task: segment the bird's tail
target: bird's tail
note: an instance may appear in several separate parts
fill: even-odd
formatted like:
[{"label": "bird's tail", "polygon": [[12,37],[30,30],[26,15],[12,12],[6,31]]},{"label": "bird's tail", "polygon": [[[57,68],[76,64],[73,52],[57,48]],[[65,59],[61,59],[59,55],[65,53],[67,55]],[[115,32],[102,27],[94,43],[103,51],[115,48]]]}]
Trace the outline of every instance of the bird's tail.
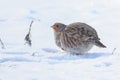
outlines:
[{"label": "bird's tail", "polygon": [[96,42],[95,40],[95,45],[102,48],[106,48],[106,46],[98,40]]}]

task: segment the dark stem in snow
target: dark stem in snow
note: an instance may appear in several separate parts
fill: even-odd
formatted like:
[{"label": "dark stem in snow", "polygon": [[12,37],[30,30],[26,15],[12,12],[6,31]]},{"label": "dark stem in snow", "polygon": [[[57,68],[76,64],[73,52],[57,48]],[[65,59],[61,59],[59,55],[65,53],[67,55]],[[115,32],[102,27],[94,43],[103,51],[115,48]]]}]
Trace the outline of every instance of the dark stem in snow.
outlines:
[{"label": "dark stem in snow", "polygon": [[114,48],[112,54],[114,54],[114,53],[116,49],[117,48]]},{"label": "dark stem in snow", "polygon": [[25,42],[26,40],[25,44],[28,44],[30,47],[32,45],[30,37],[31,28],[34,21],[33,22],[32,20],[30,25],[28,34],[25,36]]},{"label": "dark stem in snow", "polygon": [[4,43],[2,41],[0,37],[1,48],[4,49],[5,49]]}]

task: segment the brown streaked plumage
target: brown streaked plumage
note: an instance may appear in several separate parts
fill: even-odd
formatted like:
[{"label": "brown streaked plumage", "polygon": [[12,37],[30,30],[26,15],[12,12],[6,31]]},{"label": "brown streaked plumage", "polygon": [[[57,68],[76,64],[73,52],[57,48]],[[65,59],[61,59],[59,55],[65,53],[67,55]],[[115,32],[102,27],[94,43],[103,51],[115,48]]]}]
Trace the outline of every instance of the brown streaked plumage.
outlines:
[{"label": "brown streaked plumage", "polygon": [[74,23],[67,25],[60,23],[55,23],[52,27],[54,31],[55,41],[56,41],[56,45],[65,51],[70,53],[77,54],[81,54],[86,52],[90,50],[93,46],[94,45],[98,46],[99,47],[105,48],[107,46],[105,46],[100,42],[100,38],[99,38],[97,33],[95,29],[88,25],[84,23],[83,23],[78,22]]}]

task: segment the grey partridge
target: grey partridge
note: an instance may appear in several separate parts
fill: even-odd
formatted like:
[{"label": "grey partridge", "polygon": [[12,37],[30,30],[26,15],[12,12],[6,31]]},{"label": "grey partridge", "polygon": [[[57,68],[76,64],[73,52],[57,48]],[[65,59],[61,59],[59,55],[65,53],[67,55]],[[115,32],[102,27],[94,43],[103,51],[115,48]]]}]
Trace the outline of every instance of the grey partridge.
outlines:
[{"label": "grey partridge", "polygon": [[106,48],[106,46],[102,43],[100,42],[100,38],[99,38],[97,33],[95,29],[85,23],[77,22],[67,25],[60,23],[55,23],[52,27],[54,31],[54,34],[56,45],[62,49],[63,50],[69,53],[76,54],[82,54],[87,52],[95,45],[99,47]]}]

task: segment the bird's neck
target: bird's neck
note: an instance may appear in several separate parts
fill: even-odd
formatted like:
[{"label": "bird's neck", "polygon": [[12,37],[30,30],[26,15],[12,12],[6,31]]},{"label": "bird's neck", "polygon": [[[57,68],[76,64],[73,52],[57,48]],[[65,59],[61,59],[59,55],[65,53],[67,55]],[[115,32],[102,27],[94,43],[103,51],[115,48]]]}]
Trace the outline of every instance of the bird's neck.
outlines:
[{"label": "bird's neck", "polygon": [[63,26],[59,29],[59,32],[62,32],[64,29],[65,31],[66,25],[65,25]]}]

